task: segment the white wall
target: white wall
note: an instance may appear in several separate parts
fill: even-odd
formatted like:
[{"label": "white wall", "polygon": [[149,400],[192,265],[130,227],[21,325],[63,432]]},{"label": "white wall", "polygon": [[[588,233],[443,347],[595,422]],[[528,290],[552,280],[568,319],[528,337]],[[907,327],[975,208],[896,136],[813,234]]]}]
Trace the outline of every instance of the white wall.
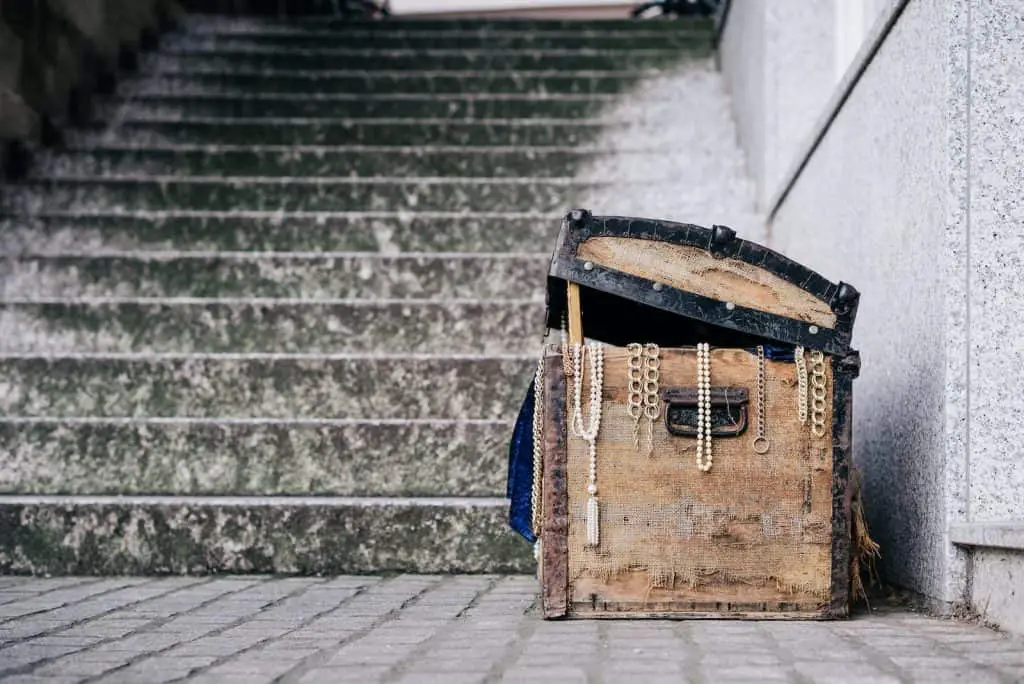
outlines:
[{"label": "white wall", "polygon": [[[962,220],[946,206],[952,173],[948,142],[950,120],[947,103],[949,25],[944,0],[917,0],[907,9],[839,113],[771,224],[771,245],[832,278],[853,283],[863,293],[853,344],[862,351],[862,375],[855,385],[854,417],[855,459],[864,472],[870,528],[883,547],[883,567],[888,580],[948,603],[961,598],[963,565],[945,535],[949,523],[962,515],[964,451],[959,417],[955,416],[965,369],[962,362],[963,265],[952,242],[962,241]],[[959,294],[949,288],[953,281],[961,285]]]},{"label": "white wall", "polygon": [[[833,278],[852,282],[863,294],[853,342],[863,353],[863,373],[855,385],[855,459],[866,473],[866,494],[872,531],[883,545],[883,566],[887,579],[949,605],[964,602],[1005,628],[1024,632],[1024,397],[1024,198],[1024,144],[1019,113],[1024,109],[1024,5],[1018,0],[868,0],[859,8],[834,5],[832,44],[823,28],[792,33],[772,51],[770,36],[779,34],[760,0],[736,0],[723,40],[721,62],[732,91],[740,137],[763,197],[770,197],[769,244]],[[833,91],[821,101],[822,78],[803,77],[809,68],[781,58],[778,52],[831,54]],[[794,107],[809,107],[824,101],[812,123],[792,117]],[[784,131],[783,120],[796,121],[800,131]],[[815,94],[794,94],[797,81]],[[1013,541],[994,545],[994,531]],[[858,27],[870,26],[857,48]],[[808,7],[804,17],[825,18]]]},{"label": "white wall", "polygon": [[832,92],[836,80],[835,53],[836,18],[835,0],[733,0],[722,41],[720,56],[722,72],[733,96],[740,141],[748,155],[748,165],[757,189],[758,205],[764,209]]}]

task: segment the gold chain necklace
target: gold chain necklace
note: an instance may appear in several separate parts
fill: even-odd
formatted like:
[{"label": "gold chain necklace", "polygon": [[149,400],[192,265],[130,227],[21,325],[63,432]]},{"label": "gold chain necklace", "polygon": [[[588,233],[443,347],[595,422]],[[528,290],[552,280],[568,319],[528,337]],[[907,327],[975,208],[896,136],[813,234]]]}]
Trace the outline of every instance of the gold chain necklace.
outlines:
[{"label": "gold chain necklace", "polygon": [[627,347],[627,376],[628,384],[627,413],[633,421],[633,439],[635,451],[639,452],[640,448],[640,421],[644,411],[643,405],[644,401],[643,394],[643,346],[638,343],[630,343]]},{"label": "gold chain necklace", "polygon": [[532,428],[533,440],[533,481],[531,497],[531,523],[532,531],[539,541],[543,514],[542,487],[544,401],[545,362],[543,354],[538,363],[534,380],[534,407]]},{"label": "gold chain necklace", "polygon": [[764,347],[760,345],[757,348],[757,368],[756,385],[757,399],[756,416],[755,437],[752,443],[752,450],[758,454],[766,454],[770,448],[770,442],[766,435],[766,377]]},{"label": "gold chain necklace", "polygon": [[806,425],[808,418],[808,374],[805,356],[805,349],[801,346],[796,346],[794,353],[794,361],[796,370],[798,385],[798,412],[800,423]]},{"label": "gold chain necklace", "polygon": [[826,401],[827,393],[824,354],[820,351],[811,351],[811,385],[812,389],[811,416],[811,427],[813,435],[821,439],[827,433],[825,422]]},{"label": "gold chain necklace", "polygon": [[644,414],[648,421],[647,428],[648,456],[653,455],[653,425],[660,415],[659,383],[660,379],[660,350],[657,344],[646,344],[644,350],[645,359],[644,408]]}]

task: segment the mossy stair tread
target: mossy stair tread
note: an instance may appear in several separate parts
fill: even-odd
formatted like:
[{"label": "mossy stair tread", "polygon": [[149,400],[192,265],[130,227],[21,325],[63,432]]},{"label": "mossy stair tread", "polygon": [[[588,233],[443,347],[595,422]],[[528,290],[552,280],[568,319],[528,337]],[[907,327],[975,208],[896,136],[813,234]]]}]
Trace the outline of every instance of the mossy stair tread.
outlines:
[{"label": "mossy stair tread", "polygon": [[268,574],[349,574],[400,572],[419,573],[528,572],[534,566],[531,551],[506,525],[507,504],[503,499],[439,498],[243,497],[198,497],[46,496],[0,495],[0,567],[5,573],[72,575],[255,573]]},{"label": "mossy stair tread", "polygon": [[0,448],[11,460],[0,473],[0,492],[27,494],[302,495],[367,496],[504,496],[505,448],[511,426],[507,421],[335,421],[114,420],[17,420],[0,418]]},{"label": "mossy stair tread", "polygon": [[292,353],[439,354],[536,353],[538,346],[537,331],[543,324],[544,307],[541,301],[451,300],[437,302],[407,301],[320,302],[244,298],[231,301],[194,299],[180,300],[105,300],[89,302],[0,303],[0,352],[44,353]]},{"label": "mossy stair tread", "polygon": [[[341,146],[299,147],[280,145],[230,145],[176,144],[146,145],[96,143],[78,145],[37,165],[31,174],[36,179],[90,176],[160,175],[172,170],[178,176],[250,177],[254,176],[317,177],[346,176],[366,177],[383,176],[416,178],[426,176],[517,178],[528,175],[535,179],[568,177],[580,173],[609,153],[601,150],[568,146],[484,146],[478,147],[446,146]],[[638,150],[630,155],[647,155],[652,151]]]},{"label": "mossy stair tread", "polygon": [[556,212],[517,211],[513,212],[466,211],[294,212],[240,210],[125,211],[121,209],[76,210],[64,212],[44,208],[32,216],[0,216],[0,252],[7,255],[65,256],[70,255],[100,256],[108,253],[201,252],[383,252],[395,254],[403,252],[527,252],[555,237],[561,216]]},{"label": "mossy stair tread", "polygon": [[[4,297],[9,300],[104,298],[227,298],[292,299],[306,302],[348,300],[402,300],[414,307],[426,299],[442,304],[446,300],[504,301],[522,299],[542,300],[542,293],[532,290],[527,293],[519,292],[519,283],[539,281],[546,277],[549,255],[542,253],[412,253],[385,255],[374,252],[313,253],[268,253],[237,251],[164,253],[76,254],[0,258],[0,278],[5,284]],[[387,305],[394,306],[401,302],[391,301]]]},{"label": "mossy stair tread", "polygon": [[42,416],[253,418],[506,419],[515,414],[534,366],[533,355],[478,355],[238,354],[102,354],[48,355],[0,354],[0,373],[5,380],[0,397],[0,415],[34,417]]},{"label": "mossy stair tread", "polygon": [[243,177],[235,178],[128,175],[100,177],[61,177],[25,182],[0,193],[0,211],[29,214],[53,210],[70,211],[113,206],[126,210],[155,210],[196,209],[229,211],[240,207],[265,211],[416,211],[420,210],[457,211],[485,206],[494,211],[512,211],[527,207],[535,211],[556,211],[575,204],[584,192],[599,192],[602,187],[611,187],[611,183],[578,181],[574,179],[492,178],[335,178]]}]

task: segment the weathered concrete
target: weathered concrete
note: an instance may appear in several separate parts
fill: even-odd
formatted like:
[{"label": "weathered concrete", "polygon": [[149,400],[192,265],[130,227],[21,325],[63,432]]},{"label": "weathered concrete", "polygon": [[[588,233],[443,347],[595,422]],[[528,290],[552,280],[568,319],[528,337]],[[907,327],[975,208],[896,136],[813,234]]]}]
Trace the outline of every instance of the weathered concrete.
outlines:
[{"label": "weathered concrete", "polygon": [[161,25],[179,14],[175,0],[28,0],[24,2],[4,4],[0,17],[0,148],[11,144],[32,145],[42,140],[44,132],[53,137],[52,131],[84,113],[91,95],[113,76],[119,65],[126,66],[126,58],[135,54],[147,39],[151,42]]},{"label": "weathered concrete", "polygon": [[[108,122],[117,114],[137,119],[193,116],[208,117],[331,117],[409,119],[425,118],[474,119],[556,119],[593,117],[615,98],[609,95],[489,94],[454,94],[447,96],[402,93],[371,96],[342,93],[313,95],[299,99],[284,94],[270,93],[227,96],[212,94],[194,96],[150,93],[128,102],[113,100],[102,102],[97,108],[97,119]],[[406,153],[422,151],[417,148]]]},{"label": "weathered concrete", "polygon": [[115,206],[124,210],[164,211],[180,209],[230,211],[238,207],[274,212],[399,211],[459,211],[484,206],[496,212],[511,212],[527,207],[537,211],[549,212],[576,205],[584,192],[599,192],[613,184],[560,179],[554,183],[548,179],[371,178],[250,178],[240,179],[134,176],[98,178],[61,178],[43,181],[29,181],[0,194],[0,211],[29,214],[46,211],[85,211]]},{"label": "weathered concrete", "polygon": [[540,302],[508,300],[451,300],[444,302],[364,302],[326,303],[271,300],[236,300],[194,299],[185,301],[142,302],[50,303],[0,304],[0,352],[41,353],[262,353],[465,354],[533,354],[538,352],[537,330],[544,327],[544,306]]},{"label": "weathered concrete", "polygon": [[[546,276],[550,254],[403,253],[385,257],[375,252],[317,253],[224,251],[217,253],[175,253],[165,256],[153,252],[113,256],[41,256],[0,259],[0,295],[11,300],[30,300],[98,298],[243,298],[300,300],[304,303],[344,300],[408,300],[410,305],[449,300],[543,301],[543,291],[518,287],[523,282],[542,282]],[[557,230],[557,220],[538,223],[550,232]],[[393,306],[401,303],[386,301],[382,305]]]},{"label": "weathered concrete", "polygon": [[[349,252],[379,252],[393,255],[402,252],[533,252],[555,238],[562,215],[532,211],[503,212],[311,212],[233,211],[125,212],[110,208],[93,212],[52,213],[34,217],[0,218],[0,252],[10,255],[68,256],[133,253],[142,257],[154,252]],[[359,272],[376,272],[372,267]]]},{"label": "weathered concrete", "polygon": [[401,571],[422,573],[525,572],[534,564],[529,547],[506,526],[507,505],[503,499],[387,498],[352,499],[325,497],[39,497],[0,495],[0,571],[21,574],[206,574],[215,572],[297,574],[333,574]]},{"label": "weathered concrete", "polygon": [[0,491],[7,493],[218,495],[444,496],[449,495],[496,497],[505,495],[504,471],[509,421],[428,420],[424,421],[326,420],[237,421],[223,420],[87,420],[24,421],[0,419],[0,454],[6,463],[0,473]]},{"label": "weathered concrete", "polygon": [[[317,25],[203,19],[166,41],[169,58],[144,59],[143,70],[99,109],[113,123],[69,136],[70,154],[49,154],[24,183],[3,193],[0,227],[0,348],[0,504],[7,571],[43,573],[206,572],[522,571],[532,568],[529,545],[505,530],[504,471],[509,430],[528,383],[539,338],[547,254],[562,215],[573,206],[732,224],[741,229],[751,207],[720,81],[709,58],[694,59],[694,26],[711,42],[706,23],[575,25]],[[340,48],[358,54],[369,41],[380,41],[379,62],[332,66],[322,60]],[[408,48],[429,45],[421,63],[411,63]]]},{"label": "weathered concrete", "polygon": [[8,416],[187,417],[277,418],[470,419],[508,419],[517,409],[535,365],[530,356],[417,356],[410,354],[391,356],[340,355],[180,354],[165,356],[130,355],[0,356],[0,412]]},{"label": "weathered concrete", "polygon": [[569,50],[556,48],[545,50],[457,50],[442,45],[433,50],[356,48],[346,47],[287,52],[277,49],[173,50],[162,53],[155,61],[154,68],[175,72],[222,70],[238,66],[253,68],[311,70],[337,70],[341,64],[345,69],[398,70],[536,71],[540,70],[563,71],[619,71],[671,65],[692,56],[708,56],[710,45],[706,39],[695,38],[691,45],[679,44],[656,50],[639,49],[627,51]]}]

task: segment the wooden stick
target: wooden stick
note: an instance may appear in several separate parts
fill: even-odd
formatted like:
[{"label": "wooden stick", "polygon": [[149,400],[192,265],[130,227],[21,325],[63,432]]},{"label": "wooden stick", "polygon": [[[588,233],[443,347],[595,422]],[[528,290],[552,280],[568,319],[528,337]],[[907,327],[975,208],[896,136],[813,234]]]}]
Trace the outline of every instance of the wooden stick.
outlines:
[{"label": "wooden stick", "polygon": [[568,340],[570,344],[574,345],[583,343],[584,337],[582,327],[582,317],[579,285],[570,281],[567,286],[567,296]]}]

